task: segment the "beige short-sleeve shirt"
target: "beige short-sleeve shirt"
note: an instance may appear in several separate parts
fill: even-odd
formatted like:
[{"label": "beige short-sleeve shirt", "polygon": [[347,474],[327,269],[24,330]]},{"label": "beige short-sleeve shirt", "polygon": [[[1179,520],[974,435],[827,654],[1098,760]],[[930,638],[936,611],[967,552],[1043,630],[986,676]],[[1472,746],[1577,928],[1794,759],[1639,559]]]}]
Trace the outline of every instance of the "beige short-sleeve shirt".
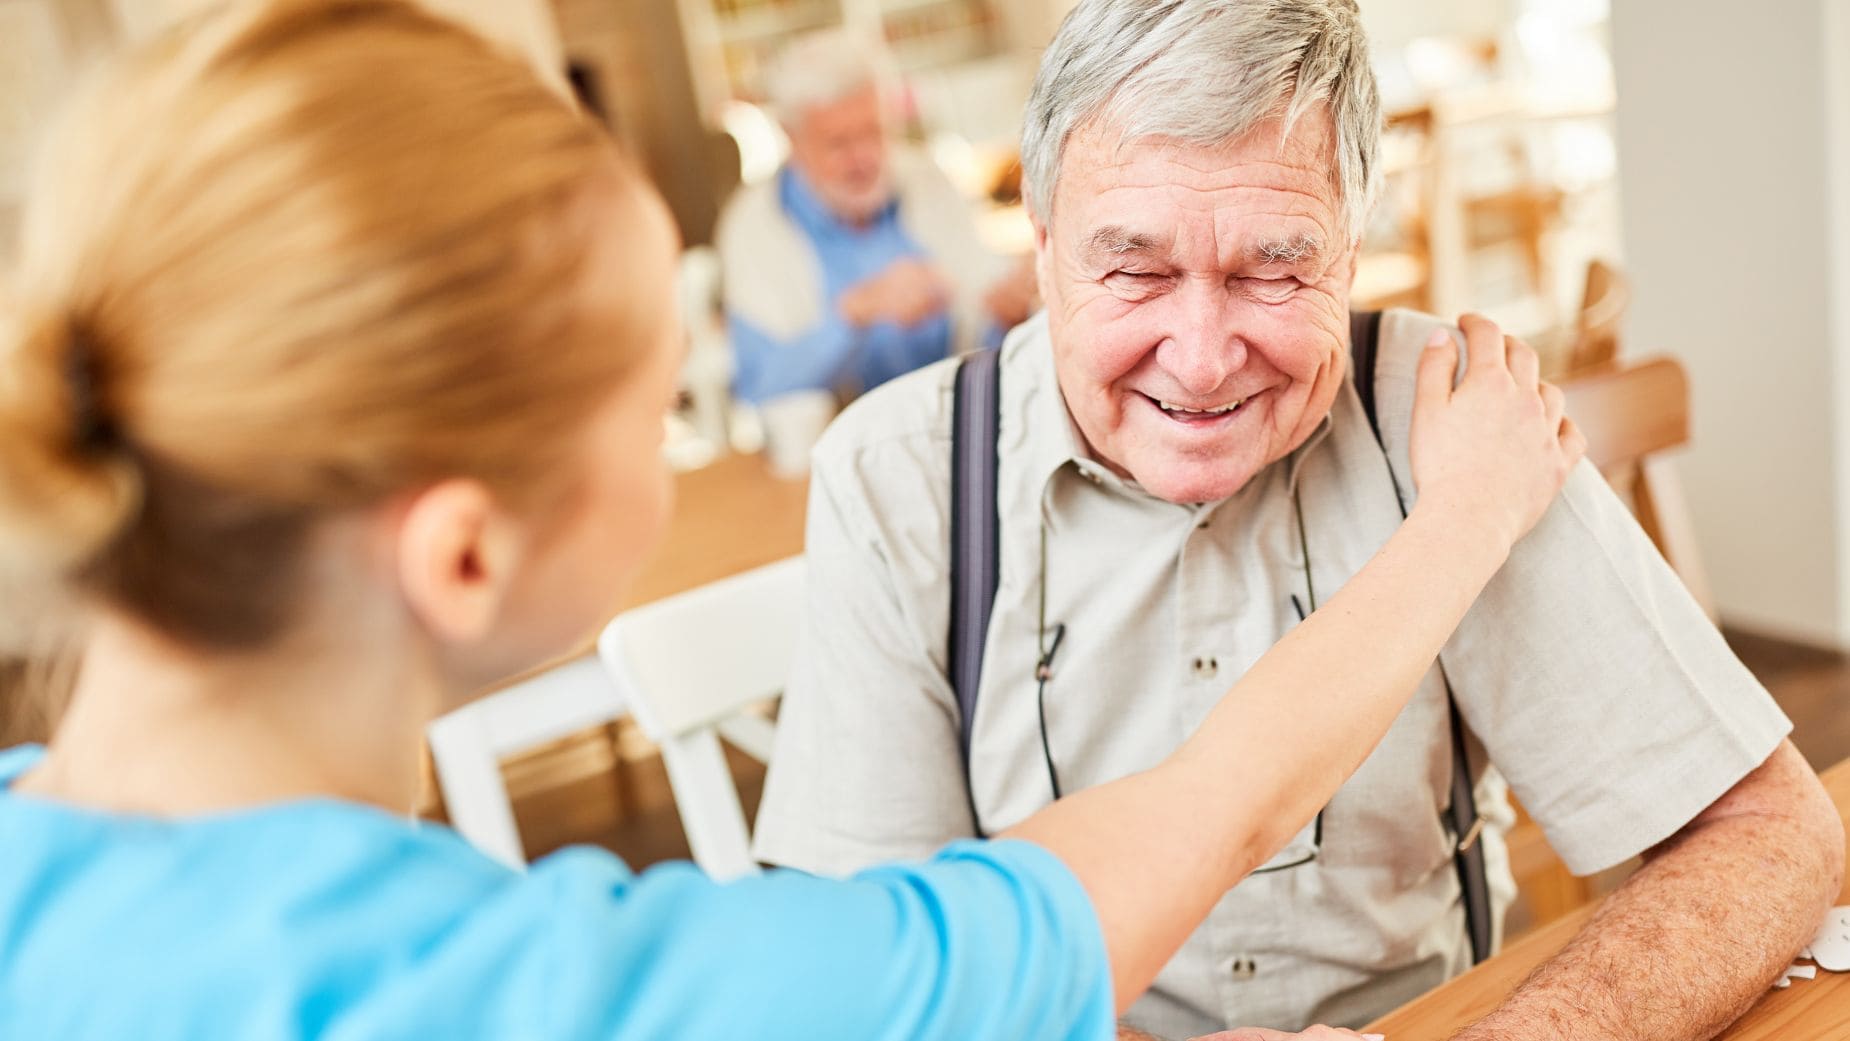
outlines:
[{"label": "beige short-sleeve shirt", "polygon": [[[845,873],[879,860],[920,857],[973,830],[972,802],[987,833],[1001,831],[1050,802],[1049,758],[1067,792],[1153,766],[1189,736],[1228,687],[1311,608],[1361,568],[1401,521],[1399,496],[1413,494],[1406,449],[1416,357],[1437,319],[1390,311],[1382,322],[1375,393],[1385,452],[1350,385],[1310,441],[1219,503],[1180,506],[1156,499],[1087,457],[1058,391],[1044,317],[1015,330],[1002,349],[1000,456],[1001,567],[965,786],[947,656],[952,361],[930,367],[871,392],[838,420],[814,452],[804,639],[785,699],[755,840],[760,859],[821,873]],[[1478,784],[1498,916],[1513,895],[1501,833],[1510,816],[1504,777],[1574,871],[1592,872],[1620,862],[1667,838],[1771,754],[1790,724],[1738,661],[1597,473],[1586,464],[1474,605],[1441,656],[1477,750],[1495,765]],[[1441,821],[1452,771],[1444,684],[1434,669],[1381,744],[1323,813],[1273,864],[1306,863],[1252,876],[1225,895],[1128,1018],[1145,1029],[1176,1038],[1234,1026],[1361,1025],[1470,964],[1450,836]],[[1043,753],[1034,673],[1048,629],[1066,626],[1045,696],[1047,754]]]}]

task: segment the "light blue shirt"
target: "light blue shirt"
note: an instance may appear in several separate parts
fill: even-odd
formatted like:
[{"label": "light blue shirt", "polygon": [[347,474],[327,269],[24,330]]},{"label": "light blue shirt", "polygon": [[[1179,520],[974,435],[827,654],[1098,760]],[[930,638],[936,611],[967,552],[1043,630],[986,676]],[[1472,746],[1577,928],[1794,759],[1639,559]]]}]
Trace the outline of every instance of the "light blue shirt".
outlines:
[{"label": "light blue shirt", "polygon": [[800,390],[830,390],[846,384],[864,391],[948,355],[952,330],[948,313],[941,313],[910,327],[889,320],[858,329],[841,317],[836,304],[843,292],[905,257],[924,257],[923,250],[903,231],[897,199],[861,228],[839,220],[795,171],[787,166],[777,174],[780,204],[815,250],[823,278],[823,317],[818,325],[790,339],[777,339],[737,316],[729,316],[728,325],[735,356],[735,394],[753,404]]},{"label": "light blue shirt", "polygon": [[524,875],[502,869],[443,827],[419,826],[363,806],[321,799],[177,820],[103,813],[5,791],[43,752],[26,746],[0,753],[0,1037],[12,1041],[242,1041],[478,1038],[505,1041],[724,1039],[1108,1039],[1113,1035],[1111,982],[1096,916],[1071,872],[1045,850],[1020,842],[959,843],[925,864],[883,867],[838,882],[784,871],[719,886],[688,864],[662,865],[639,876],[601,850],[578,848],[545,858]]}]

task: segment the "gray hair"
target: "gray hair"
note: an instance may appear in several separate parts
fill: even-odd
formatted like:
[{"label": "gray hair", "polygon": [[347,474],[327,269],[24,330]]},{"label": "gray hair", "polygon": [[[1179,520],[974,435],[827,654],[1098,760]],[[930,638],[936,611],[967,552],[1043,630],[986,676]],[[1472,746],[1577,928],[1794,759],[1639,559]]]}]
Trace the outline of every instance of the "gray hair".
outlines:
[{"label": "gray hair", "polygon": [[1380,103],[1355,0],[1082,0],[1064,20],[1043,57],[1026,110],[1021,148],[1025,194],[1042,221],[1050,217],[1062,154],[1071,133],[1097,119],[1113,123],[1126,140],[1162,135],[1201,145],[1218,145],[1237,137],[1267,119],[1281,117],[1288,128],[1314,104],[1328,103],[1335,131],[1335,182],[1344,229],[1351,244],[1359,238],[1379,183]]},{"label": "gray hair", "polygon": [[879,82],[878,49],[848,30],[836,28],[813,31],[793,38],[772,62],[765,80],[766,101],[774,115],[787,129],[795,126],[809,109],[840,100]]}]

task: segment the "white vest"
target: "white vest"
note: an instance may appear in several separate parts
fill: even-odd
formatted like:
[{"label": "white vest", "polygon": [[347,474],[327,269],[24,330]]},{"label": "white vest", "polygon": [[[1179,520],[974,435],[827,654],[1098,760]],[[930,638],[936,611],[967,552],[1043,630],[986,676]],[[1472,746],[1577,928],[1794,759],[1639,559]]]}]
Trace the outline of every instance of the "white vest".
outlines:
[{"label": "white vest", "polygon": [[[722,263],[723,301],[726,311],[778,340],[791,339],[819,323],[824,305],[822,268],[809,238],[781,206],[777,177],[740,188],[726,204],[715,239]],[[981,298],[1007,269],[1008,261],[990,252],[980,241],[968,205],[930,159],[915,151],[895,146],[890,155],[890,174],[902,229],[952,285],[952,349],[957,354],[976,348],[990,320]]]}]

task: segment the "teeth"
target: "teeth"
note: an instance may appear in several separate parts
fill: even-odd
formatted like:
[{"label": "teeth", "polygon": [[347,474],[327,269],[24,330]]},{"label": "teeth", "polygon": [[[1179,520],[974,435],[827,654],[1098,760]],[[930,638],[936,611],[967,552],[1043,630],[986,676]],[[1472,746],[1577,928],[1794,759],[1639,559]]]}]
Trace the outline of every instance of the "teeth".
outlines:
[{"label": "teeth", "polygon": [[1157,401],[1163,411],[1188,414],[1222,414],[1233,411],[1243,404],[1244,399],[1240,399],[1229,404],[1211,409],[1195,409],[1177,405],[1164,401]]}]

